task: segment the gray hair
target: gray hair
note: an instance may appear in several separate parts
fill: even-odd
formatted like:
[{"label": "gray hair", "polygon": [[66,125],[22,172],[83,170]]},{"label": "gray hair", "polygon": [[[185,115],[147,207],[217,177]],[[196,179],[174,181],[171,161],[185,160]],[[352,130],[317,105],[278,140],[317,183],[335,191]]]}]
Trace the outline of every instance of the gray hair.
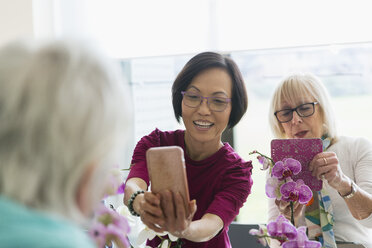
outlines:
[{"label": "gray hair", "polygon": [[282,104],[285,101],[291,104],[296,104],[296,100],[300,96],[304,98],[309,97],[313,98],[319,105],[324,123],[323,126],[323,134],[327,134],[331,138],[336,138],[337,135],[335,121],[335,117],[334,113],[328,92],[319,78],[312,74],[308,73],[297,73],[288,76],[281,81],[275,90],[271,101],[269,113],[269,122],[273,133],[276,138],[286,138],[283,127],[277,120],[274,114],[276,111],[280,110]]},{"label": "gray hair", "polygon": [[131,126],[132,116],[129,96],[117,66],[104,56],[78,42],[51,41],[45,44],[35,43],[28,44],[20,42],[11,44],[0,50],[0,194],[28,206],[42,210],[60,214],[77,221],[84,221],[85,217],[77,205],[77,192],[84,175],[93,165],[94,169],[89,180],[90,190],[87,196],[88,202],[95,204],[99,201],[105,186],[105,179],[111,165],[119,163],[118,154],[124,150],[128,130]]}]

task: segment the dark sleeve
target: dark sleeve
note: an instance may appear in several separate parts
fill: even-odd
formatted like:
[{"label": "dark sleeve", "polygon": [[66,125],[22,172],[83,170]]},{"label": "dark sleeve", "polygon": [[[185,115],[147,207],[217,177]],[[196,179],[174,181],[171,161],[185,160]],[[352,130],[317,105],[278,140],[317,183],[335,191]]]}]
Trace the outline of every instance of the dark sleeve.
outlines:
[{"label": "dark sleeve", "polygon": [[208,208],[206,212],[218,215],[222,219],[224,223],[224,229],[227,228],[238,214],[240,209],[243,205],[251,191],[253,181],[251,177],[252,171],[252,166],[251,161],[247,161],[237,165],[226,171],[222,176],[221,180],[221,185],[216,194],[212,203]]},{"label": "dark sleeve", "polygon": [[149,148],[154,147],[159,147],[160,145],[160,130],[156,129],[153,132],[146,136],[142,137],[140,141],[137,144],[134,150],[132,158],[130,171],[127,180],[131,178],[139,178],[143,179],[146,183],[148,186],[149,184],[149,177],[147,168],[146,157],[146,152]]}]

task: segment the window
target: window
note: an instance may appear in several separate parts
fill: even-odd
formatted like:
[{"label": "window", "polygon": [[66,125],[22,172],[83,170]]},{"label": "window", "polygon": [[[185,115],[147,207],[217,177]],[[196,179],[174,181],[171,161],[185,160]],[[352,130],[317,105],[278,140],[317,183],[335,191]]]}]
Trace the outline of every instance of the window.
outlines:
[{"label": "window", "polygon": [[267,216],[267,198],[265,194],[265,172],[259,170],[260,166],[254,156],[249,156],[248,153],[256,149],[270,156],[270,141],[273,137],[268,124],[268,112],[270,98],[278,82],[290,72],[301,71],[314,73],[321,79],[330,93],[335,111],[338,135],[363,136],[372,140],[372,112],[370,108],[372,104],[372,63],[370,59],[372,55],[372,43],[348,44],[347,45],[306,47],[235,52],[230,55],[237,62],[243,74],[247,87],[249,98],[248,112],[235,129],[235,147],[238,153],[245,159],[252,159],[254,166],[253,176],[254,184],[251,193],[237,220],[244,223],[265,223]]},{"label": "window", "polygon": [[[268,124],[268,111],[270,98],[278,82],[290,72],[299,71],[311,72],[321,78],[331,95],[337,119],[338,135],[363,136],[372,140],[372,112],[370,108],[372,104],[372,63],[370,59],[372,55],[372,43],[355,44],[331,46],[299,47],[295,48],[243,51],[230,53],[231,57],[236,61],[240,68],[246,83],[249,98],[248,111],[241,121],[234,129],[234,145],[237,152],[246,160],[252,160],[254,165],[253,176],[254,183],[251,194],[237,219],[239,222],[253,224],[266,222],[267,216],[267,198],[264,191],[265,187],[265,172],[260,170],[260,166],[254,156],[247,154],[256,149],[270,156],[270,142],[273,137]],[[157,127],[163,130],[171,130],[184,127],[176,122],[173,112],[171,100],[171,87],[174,79],[183,66],[193,55],[181,55],[144,58],[123,60],[123,67],[130,80],[134,100],[135,114],[135,142]]]},{"label": "window", "polygon": [[[290,72],[299,70],[312,72],[321,78],[330,92],[336,113],[339,134],[346,135],[364,136],[372,140],[372,112],[369,108],[372,104],[372,43],[351,43],[363,41],[372,41],[372,32],[368,32],[372,19],[368,1],[358,0],[302,1],[284,0],[280,1],[210,0],[169,0],[147,1],[113,0],[58,0],[48,1],[34,0],[35,9],[44,14],[45,18],[34,21],[35,33],[58,36],[87,36],[101,44],[112,57],[122,59],[125,73],[131,83],[135,110],[135,131],[133,143],[156,127],[163,129],[174,129],[182,127],[175,120],[172,108],[170,94],[171,85],[175,77],[187,60],[195,53],[208,50],[228,52],[241,68],[246,82],[249,96],[249,105],[247,113],[234,130],[234,141],[237,152],[246,160],[253,159],[255,166],[253,175],[254,181],[252,193],[237,220],[246,223],[262,223],[266,221],[267,198],[264,193],[265,177],[254,157],[248,155],[254,148],[269,155],[269,146],[272,136],[267,122],[269,100],[274,88],[281,78]],[[325,46],[317,44],[342,44]]]}]

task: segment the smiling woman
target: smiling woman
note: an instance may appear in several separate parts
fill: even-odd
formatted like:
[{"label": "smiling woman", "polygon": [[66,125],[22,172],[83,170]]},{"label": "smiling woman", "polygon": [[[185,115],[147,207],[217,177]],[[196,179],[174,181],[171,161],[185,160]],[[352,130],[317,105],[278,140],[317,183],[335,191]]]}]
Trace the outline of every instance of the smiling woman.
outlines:
[{"label": "smiling woman", "polygon": [[[197,55],[189,60],[174,81],[172,89],[173,105],[175,116],[178,121],[182,118],[186,130],[167,131],[163,132],[157,129],[149,135],[143,137],[138,143],[133,154],[132,165],[126,184],[124,203],[150,228],[157,232],[165,231],[181,239],[184,247],[231,247],[227,232],[229,226],[236,216],[249,195],[252,184],[251,173],[251,162],[244,161],[233,149],[229,144],[221,141],[222,133],[227,127],[231,128],[237,124],[247,110],[247,96],[244,83],[240,72],[234,61],[220,54],[211,52],[205,52]],[[146,151],[151,147],[170,146],[176,145],[182,148],[184,152],[190,199],[194,199],[188,203],[190,211],[184,206],[183,201],[176,192],[162,192],[154,195],[151,191],[145,192],[150,184],[145,156]],[[146,243],[152,247],[158,247],[162,241],[158,238]]]},{"label": "smiling woman", "polygon": [[228,100],[231,96],[232,83],[229,74],[223,69],[214,68],[205,70],[195,77],[187,88],[187,94],[202,94],[210,96],[214,96],[214,98],[201,99],[197,107],[191,107],[187,103],[189,102],[184,94],[182,105],[182,118],[186,129],[185,136],[185,141],[189,146],[189,154],[192,159],[199,160],[205,159],[214,153],[224,145],[221,140],[221,136],[228,123],[231,111],[231,105]]}]

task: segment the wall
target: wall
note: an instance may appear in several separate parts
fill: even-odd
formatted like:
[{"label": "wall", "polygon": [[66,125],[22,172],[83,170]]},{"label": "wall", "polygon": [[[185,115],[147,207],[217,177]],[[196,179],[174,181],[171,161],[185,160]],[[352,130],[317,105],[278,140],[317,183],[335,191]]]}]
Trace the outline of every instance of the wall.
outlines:
[{"label": "wall", "polygon": [[34,32],[33,29],[32,4],[32,0],[0,0],[0,46],[14,39],[21,38],[33,37]]}]

